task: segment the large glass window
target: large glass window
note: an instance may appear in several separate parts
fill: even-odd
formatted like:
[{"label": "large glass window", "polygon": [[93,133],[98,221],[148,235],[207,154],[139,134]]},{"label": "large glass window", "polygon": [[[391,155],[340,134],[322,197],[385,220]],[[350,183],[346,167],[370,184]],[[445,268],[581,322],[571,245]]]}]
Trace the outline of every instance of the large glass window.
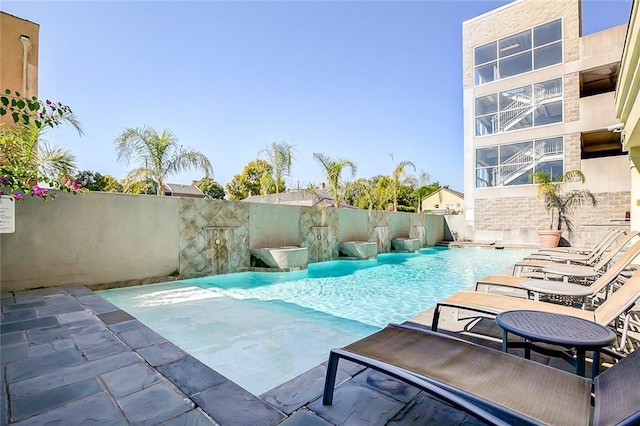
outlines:
[{"label": "large glass window", "polygon": [[476,188],[530,184],[532,174],[537,171],[545,171],[553,178],[563,175],[563,137],[520,142],[485,148],[476,149]]},{"label": "large glass window", "polygon": [[475,136],[481,136],[496,133],[562,122],[563,118],[563,102],[562,97],[563,93],[562,78],[520,87],[481,97],[475,99]]},{"label": "large glass window", "polygon": [[557,64],[562,63],[562,19],[553,21],[475,48],[474,55],[475,85],[487,83],[495,80],[509,77]]}]

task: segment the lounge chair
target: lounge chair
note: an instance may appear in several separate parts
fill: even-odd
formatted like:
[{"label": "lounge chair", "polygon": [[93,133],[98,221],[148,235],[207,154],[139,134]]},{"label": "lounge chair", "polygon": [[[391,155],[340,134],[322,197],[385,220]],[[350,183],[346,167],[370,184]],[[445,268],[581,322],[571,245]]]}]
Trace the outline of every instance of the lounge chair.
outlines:
[{"label": "lounge chair", "polygon": [[622,231],[615,231],[607,234],[605,239],[604,239],[590,251],[586,253],[580,253],[564,251],[538,251],[524,258],[524,260],[547,260],[555,262],[588,265],[594,265],[610,247],[614,245],[617,239],[623,236],[626,232]]},{"label": "lounge chair", "polygon": [[[385,329],[340,349],[330,350],[322,404],[332,405],[338,363],[340,359],[346,359],[382,372],[415,386],[442,399],[490,424],[508,425],[515,424],[600,425],[630,425],[640,423],[640,393],[636,389],[640,379],[640,351],[634,352],[592,380],[588,379],[532,361],[442,334],[408,326],[389,325]],[[594,405],[590,407],[592,384]]]},{"label": "lounge chair", "polygon": [[[606,271],[589,286],[592,297],[608,287],[619,277],[622,272],[626,270],[634,259],[640,255],[640,240],[628,249],[610,265]],[[478,280],[475,287],[476,292],[480,286],[493,287],[491,286],[507,287],[513,289],[520,289],[524,290],[522,283],[531,279],[524,277],[502,276],[498,275],[491,275]]]},{"label": "lounge chair", "polygon": [[[439,320],[442,308],[447,307],[472,311],[492,315],[496,315],[502,312],[512,310],[527,310],[542,311],[575,316],[607,326],[623,317],[624,328],[628,323],[628,318],[631,310],[640,298],[640,271],[636,271],[618,290],[613,293],[594,310],[590,311],[557,304],[496,294],[468,291],[460,291],[437,303],[434,311],[431,328],[435,332],[439,327]],[[626,342],[620,339],[616,348],[619,352],[625,348]],[[627,330],[623,328],[620,332],[625,337]]]},{"label": "lounge chair", "polygon": [[601,275],[605,271],[609,264],[623,249],[631,241],[638,236],[638,232],[634,231],[629,233],[619,240],[607,253],[603,254],[597,263],[585,266],[581,265],[571,265],[545,260],[533,260],[516,262],[513,267],[513,276],[519,276],[528,271],[536,271],[546,267],[556,267],[560,266],[565,269],[576,272],[576,275],[584,271],[594,271]]},{"label": "lounge chair", "polygon": [[613,228],[612,228],[604,234],[598,242],[591,247],[566,247],[544,248],[540,249],[535,253],[540,254],[562,254],[567,253],[584,254],[588,254],[597,251],[601,246],[606,244],[613,240],[614,240],[625,234],[625,231]]}]

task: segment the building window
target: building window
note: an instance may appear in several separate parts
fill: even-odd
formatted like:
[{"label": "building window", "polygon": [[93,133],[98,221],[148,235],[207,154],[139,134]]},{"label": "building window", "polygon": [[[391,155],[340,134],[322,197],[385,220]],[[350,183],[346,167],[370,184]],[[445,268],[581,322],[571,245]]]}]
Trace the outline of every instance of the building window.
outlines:
[{"label": "building window", "polygon": [[461,207],[461,203],[456,203],[456,207],[459,208]]},{"label": "building window", "polygon": [[561,63],[562,59],[562,19],[553,21],[475,48],[474,55],[475,85],[478,85],[513,76]]},{"label": "building window", "polygon": [[542,171],[548,173],[552,179],[564,175],[563,156],[563,137],[553,138],[522,142],[485,148],[476,149],[476,188],[504,186],[531,184],[531,175],[535,172]]},{"label": "building window", "polygon": [[475,135],[480,136],[562,122],[563,118],[563,82],[561,77],[555,79],[516,88],[476,98],[475,103]]},{"label": "building window", "polygon": [[439,209],[439,204],[435,204],[434,207],[434,209]]}]

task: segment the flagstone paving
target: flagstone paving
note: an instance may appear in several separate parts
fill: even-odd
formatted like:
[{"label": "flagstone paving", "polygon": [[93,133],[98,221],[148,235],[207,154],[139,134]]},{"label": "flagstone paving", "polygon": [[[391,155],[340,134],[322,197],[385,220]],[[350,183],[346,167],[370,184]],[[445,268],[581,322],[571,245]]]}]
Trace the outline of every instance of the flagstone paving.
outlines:
[{"label": "flagstone paving", "polygon": [[322,406],[321,399],[325,370],[323,364],[257,397],[205,365],[134,318],[83,286],[71,286],[1,294],[2,320],[0,324],[0,424],[23,425],[72,424],[193,425],[280,425],[284,426],[369,425],[413,425],[430,423],[472,425],[480,422],[414,388],[385,375],[348,362],[341,362],[333,406]]}]

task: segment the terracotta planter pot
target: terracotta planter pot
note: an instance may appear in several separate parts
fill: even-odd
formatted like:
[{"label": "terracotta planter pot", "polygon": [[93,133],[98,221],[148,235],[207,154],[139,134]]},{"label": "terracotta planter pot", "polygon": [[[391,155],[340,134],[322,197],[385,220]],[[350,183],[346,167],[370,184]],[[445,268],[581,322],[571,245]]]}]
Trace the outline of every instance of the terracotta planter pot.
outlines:
[{"label": "terracotta planter pot", "polygon": [[562,231],[554,230],[539,230],[538,232],[540,243],[542,247],[557,247],[559,243],[561,237]]}]

